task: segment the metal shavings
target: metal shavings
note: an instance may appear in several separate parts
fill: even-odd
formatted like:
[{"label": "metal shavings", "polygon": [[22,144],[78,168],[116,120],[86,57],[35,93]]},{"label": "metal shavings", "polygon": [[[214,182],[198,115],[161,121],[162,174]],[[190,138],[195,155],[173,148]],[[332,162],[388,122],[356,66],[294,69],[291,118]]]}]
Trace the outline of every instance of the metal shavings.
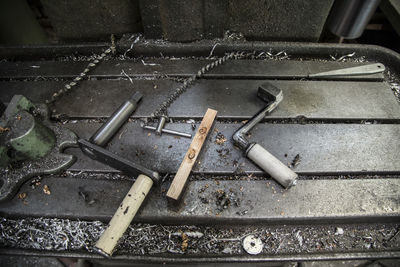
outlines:
[{"label": "metal shavings", "polygon": [[182,241],[181,248],[184,253],[186,251],[188,247],[188,243],[189,241],[188,237],[185,233],[185,232],[182,231],[181,234]]},{"label": "metal shavings", "polygon": [[27,195],[24,191],[23,193],[19,193],[18,196],[19,199],[24,200],[27,196]]},{"label": "metal shavings", "polygon": [[211,51],[208,57],[209,58],[211,58],[215,48],[216,48],[217,45],[220,45],[220,43],[215,43],[213,46]]},{"label": "metal shavings", "polygon": [[[324,225],[303,226],[289,225],[283,227],[273,226],[220,227],[198,226],[168,226],[144,224],[131,224],[122,239],[116,254],[147,255],[166,253],[184,253],[194,255],[201,253],[212,254],[224,253],[242,255],[242,239],[249,235],[257,236],[263,242],[264,246],[262,253],[266,254],[287,253],[337,252],[342,251],[389,250],[398,249],[399,224],[345,225],[339,225],[345,232],[341,235],[334,235],[338,226]],[[15,220],[0,218],[0,247],[57,251],[90,250],[105,229],[107,224],[97,221],[83,221],[52,218],[27,218]],[[182,240],[181,231],[190,239],[186,251],[182,251]],[[299,235],[303,240],[300,246]]]},{"label": "metal shavings", "polygon": [[245,38],[243,34],[239,32],[239,33],[229,31],[231,30],[226,30],[228,31],[225,31],[223,39],[225,41],[234,41],[245,40]]},{"label": "metal shavings", "polygon": [[52,194],[51,193],[50,189],[49,189],[48,185],[44,185],[43,190],[44,193],[48,195]]},{"label": "metal shavings", "polygon": [[6,132],[10,130],[10,129],[6,127],[7,128],[0,127],[0,133]]},{"label": "metal shavings", "polygon": [[340,56],[342,57],[337,58],[334,56],[330,55],[331,59],[335,61],[341,62],[345,62],[348,58],[350,58],[354,57],[356,53],[354,52],[346,55]]},{"label": "metal shavings", "polygon": [[299,243],[300,246],[304,245],[303,244],[303,237],[300,235],[301,231],[297,231],[295,235],[296,238]]},{"label": "metal shavings", "polygon": [[343,228],[339,227],[337,227],[335,233],[335,235],[343,235],[344,233],[344,232]]},{"label": "metal shavings", "polygon": [[391,82],[390,84],[389,82],[390,88],[391,88],[393,92],[396,97],[397,101],[400,102],[400,84],[396,82]]},{"label": "metal shavings", "polygon": [[129,39],[130,40],[134,38],[136,39],[131,43],[130,49],[129,47],[124,53],[122,57],[122,59],[125,59],[126,58],[126,54],[132,50],[134,45],[139,42],[142,38],[142,35],[140,34],[136,35],[132,35]]},{"label": "metal shavings", "polygon": [[300,154],[297,154],[294,158],[290,165],[291,168],[295,168],[301,161],[301,157]]},{"label": "metal shavings", "polygon": [[215,143],[218,145],[223,145],[227,140],[227,138],[220,132],[218,132],[215,138]]},{"label": "metal shavings", "polygon": [[30,182],[30,185],[33,190],[34,189],[41,184],[41,179],[43,179],[39,176],[35,178]]},{"label": "metal shavings", "polygon": [[203,233],[196,231],[192,232],[190,231],[186,231],[188,232],[178,232],[172,233],[172,236],[182,236],[182,233],[184,233],[187,237],[196,238],[201,238],[205,235]]},{"label": "metal shavings", "polygon": [[142,58],[141,60],[142,64],[146,66],[160,66],[160,64],[154,63],[146,63]]},{"label": "metal shavings", "polygon": [[131,77],[122,69],[121,74],[125,76],[129,79],[130,83],[133,84],[133,81]]}]

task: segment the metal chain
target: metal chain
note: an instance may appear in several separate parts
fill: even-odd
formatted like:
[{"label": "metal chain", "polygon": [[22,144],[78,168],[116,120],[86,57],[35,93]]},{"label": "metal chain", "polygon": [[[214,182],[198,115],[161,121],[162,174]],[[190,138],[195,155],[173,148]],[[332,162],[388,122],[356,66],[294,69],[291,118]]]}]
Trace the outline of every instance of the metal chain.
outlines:
[{"label": "metal chain", "polygon": [[218,59],[208,64],[203,67],[195,74],[189,78],[183,81],[183,83],[180,87],[176,88],[174,92],[169,96],[167,100],[162,103],[156,110],[156,111],[151,114],[147,121],[148,122],[152,122],[157,118],[163,115],[167,115],[167,110],[175,100],[181,96],[195,81],[204,76],[204,74],[208,72],[218,66],[224,64],[227,60],[241,56],[241,52],[232,52]]},{"label": "metal chain", "polygon": [[94,60],[91,61],[83,71],[70,82],[64,85],[65,86],[52,95],[50,99],[46,100],[46,104],[50,104],[54,102],[60,97],[67,93],[69,91],[75,86],[94,68],[105,58],[105,56],[112,52],[115,49],[112,44],[111,46],[98,56],[96,56]]}]

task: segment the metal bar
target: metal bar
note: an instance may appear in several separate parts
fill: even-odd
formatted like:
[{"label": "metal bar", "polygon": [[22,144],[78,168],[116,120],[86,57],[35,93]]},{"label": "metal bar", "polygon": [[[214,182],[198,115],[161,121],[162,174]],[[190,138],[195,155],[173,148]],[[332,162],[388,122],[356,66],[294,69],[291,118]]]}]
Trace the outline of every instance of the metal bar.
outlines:
[{"label": "metal bar", "polygon": [[104,163],[110,166],[127,174],[135,177],[141,174],[144,174],[150,177],[157,184],[159,180],[159,174],[156,172],[146,168],[141,165],[134,162],[130,161],[123,157],[117,155],[109,151],[87,141],[81,138],[78,142],[82,150],[90,154],[91,158]]},{"label": "metal bar", "polygon": [[103,146],[108,143],[108,142],[126,121],[129,117],[135,110],[139,101],[142,99],[143,95],[137,91],[131,98],[123,103],[97,131],[93,135],[89,140],[93,143],[99,146]]},{"label": "metal bar", "polygon": [[[167,129],[163,128],[162,131],[164,133],[166,133],[178,136],[189,138],[193,137],[192,136],[191,134],[181,132]],[[146,129],[156,131],[156,127],[151,126],[147,125],[144,125],[143,128]]]}]

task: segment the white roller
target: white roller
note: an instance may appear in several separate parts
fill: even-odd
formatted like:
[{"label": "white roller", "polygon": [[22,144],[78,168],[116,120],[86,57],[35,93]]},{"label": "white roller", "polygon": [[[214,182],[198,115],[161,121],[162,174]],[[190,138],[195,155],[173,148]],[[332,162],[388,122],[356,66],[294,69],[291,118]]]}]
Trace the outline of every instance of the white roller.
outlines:
[{"label": "white roller", "polygon": [[246,156],[250,159],[270,175],[285,188],[290,188],[295,182],[298,177],[298,175],[289,168],[278,159],[266,150],[259,144],[256,144],[251,147]]}]

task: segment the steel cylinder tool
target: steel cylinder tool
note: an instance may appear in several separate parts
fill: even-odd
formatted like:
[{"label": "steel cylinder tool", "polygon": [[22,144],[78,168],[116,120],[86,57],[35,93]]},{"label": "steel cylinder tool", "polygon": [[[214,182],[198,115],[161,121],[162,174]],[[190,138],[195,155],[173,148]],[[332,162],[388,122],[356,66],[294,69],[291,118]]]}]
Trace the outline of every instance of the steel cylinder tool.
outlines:
[{"label": "steel cylinder tool", "polygon": [[258,90],[258,96],[265,101],[269,103],[266,107],[261,110],[244,125],[236,131],[232,137],[236,145],[238,145],[245,153],[245,155],[270,175],[285,188],[289,188],[294,185],[298,175],[290,169],[278,159],[266,150],[260,145],[254,142],[250,143],[246,138],[246,134],[269,113],[276,108],[283,98],[282,91],[278,88],[269,83],[263,83]]},{"label": "steel cylinder tool", "polygon": [[136,93],[131,99],[122,104],[119,108],[99,130],[90,138],[90,142],[83,139],[77,140],[83,152],[90,157],[104,163],[129,175],[138,177],[125,197],[112,218],[107,228],[95,245],[95,250],[103,255],[108,257],[112,255],[118,242],[128,227],[150,190],[153,184],[159,182],[159,174],[140,165],[130,161],[102,148],[112,137],[126,121],[136,108],[138,103],[142,97],[141,93]]}]

